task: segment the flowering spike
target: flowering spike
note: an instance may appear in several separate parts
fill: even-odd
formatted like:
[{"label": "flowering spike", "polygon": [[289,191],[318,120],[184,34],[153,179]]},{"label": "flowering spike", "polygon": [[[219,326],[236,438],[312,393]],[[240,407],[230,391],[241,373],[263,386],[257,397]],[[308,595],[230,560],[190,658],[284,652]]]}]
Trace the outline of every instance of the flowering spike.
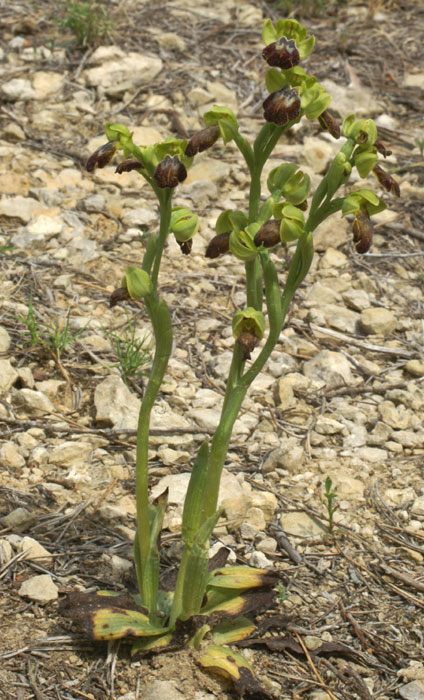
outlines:
[{"label": "flowering spike", "polygon": [[188,157],[194,157],[197,153],[202,152],[208,149],[217,141],[220,136],[220,130],[218,125],[212,125],[201,130],[195,133],[190,139],[185,150],[185,155]]},{"label": "flowering spike", "polygon": [[102,168],[106,166],[110,163],[116,152],[118,147],[118,143],[113,141],[108,141],[107,143],[101,146],[90,156],[86,162],[85,168],[89,172],[93,172],[97,167]]},{"label": "flowering spike", "polygon": [[168,154],[156,167],[154,174],[154,178],[159,188],[175,188],[179,183],[184,181],[187,176],[187,171],[184,165],[176,155],[172,157]]},{"label": "flowering spike", "polygon": [[390,192],[396,196],[400,198],[400,190],[399,185],[394,178],[377,164],[372,171],[376,177],[380,184],[386,191]]},{"label": "flowering spike", "polygon": [[263,50],[262,55],[269,65],[274,67],[278,67],[285,70],[299,64],[300,60],[299,52],[293,39],[287,39],[284,35],[280,39],[267,45]]},{"label": "flowering spike", "polygon": [[271,122],[282,127],[299,116],[301,103],[297,91],[287,86],[281,90],[271,93],[263,103],[264,113],[264,117],[266,121]]}]

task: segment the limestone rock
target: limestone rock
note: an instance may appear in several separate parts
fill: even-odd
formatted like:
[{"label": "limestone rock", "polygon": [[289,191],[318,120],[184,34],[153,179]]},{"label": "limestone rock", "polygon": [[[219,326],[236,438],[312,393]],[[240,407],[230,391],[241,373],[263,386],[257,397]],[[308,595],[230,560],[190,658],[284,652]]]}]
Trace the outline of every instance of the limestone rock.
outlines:
[{"label": "limestone rock", "polygon": [[319,266],[320,270],[327,270],[333,268],[340,268],[344,267],[347,263],[347,257],[343,252],[339,251],[332,247],[327,248],[325,253],[322,257],[319,262]]},{"label": "limestone rock", "polygon": [[338,213],[329,217],[318,226],[314,233],[314,242],[315,250],[322,252],[331,246],[334,250],[345,244],[349,237],[348,229],[349,225],[346,219],[341,219],[340,214]]},{"label": "limestone rock", "polygon": [[[0,201],[0,215],[4,216],[7,218],[17,218],[27,224],[37,213],[41,213],[40,210],[44,208],[37,200],[31,197],[24,197],[20,195],[13,197],[3,197]],[[12,237],[12,242],[14,242],[14,237]]]},{"label": "limestone rock", "polygon": [[0,460],[2,461],[3,465],[13,469],[23,467],[25,464],[25,459],[22,454],[18,446],[14,443],[10,441],[6,441],[1,445],[0,450]]},{"label": "limestone rock", "polygon": [[0,392],[9,391],[19,376],[17,372],[14,368],[9,360],[0,358]]},{"label": "limestone rock", "polygon": [[117,429],[137,428],[138,416],[141,402],[135,395],[131,393],[127,386],[119,376],[111,375],[105,379],[96,387],[94,395],[94,401],[96,409],[96,422],[102,424],[111,425]]},{"label": "limestone rock", "polygon": [[18,391],[18,401],[22,403],[27,410],[36,414],[40,413],[45,414],[54,412],[54,406],[48,397],[42,392],[26,388],[24,388]]},{"label": "limestone rock", "polygon": [[334,145],[322,138],[310,137],[306,137],[304,140],[304,148],[302,153],[302,157],[315,173],[321,174],[325,171],[330,160],[335,153]]},{"label": "limestone rock", "polygon": [[409,683],[399,688],[399,695],[405,700],[424,700],[424,681],[416,680]]},{"label": "limestone rock", "polygon": [[46,550],[38,541],[31,537],[25,536],[21,541],[18,550],[26,553],[25,559],[33,561],[41,561],[45,563],[52,558],[51,553]]},{"label": "limestone rock", "polygon": [[[11,339],[7,329],[0,325],[0,353],[5,353],[9,351],[11,343]],[[0,365],[0,376],[3,380],[3,371]],[[4,360],[0,360],[1,362]]]},{"label": "limestone rock", "polygon": [[18,591],[18,593],[21,597],[28,598],[42,605],[58,599],[58,588],[53,581],[52,577],[47,574],[42,574],[44,575],[35,576],[28,579],[22,584]]},{"label": "limestone rock", "polygon": [[328,388],[343,384],[350,385],[354,384],[354,378],[352,374],[349,362],[342,353],[326,350],[322,350],[312,359],[305,362],[303,370],[306,377],[316,381],[320,382]]},{"label": "limestone rock", "polygon": [[34,525],[37,520],[37,516],[26,509],[22,507],[18,507],[0,519],[2,526],[16,532],[22,532]]},{"label": "limestone rock", "polygon": [[121,94],[128,90],[133,90],[144,85],[148,85],[153,82],[155,78],[162,69],[162,63],[161,59],[155,56],[149,56],[143,53],[130,52],[127,54],[122,53],[114,59],[103,62],[98,66],[87,69],[84,73],[86,84],[90,86],[100,87],[109,95],[113,96]]},{"label": "limestone rock", "polygon": [[326,531],[325,527],[315,520],[310,517],[307,513],[301,512],[292,512],[288,513],[283,513],[280,518],[280,522],[281,526],[288,535],[292,535],[300,537],[311,537],[322,536]]},{"label": "limestone rock", "polygon": [[13,555],[13,550],[11,545],[9,541],[5,539],[0,539],[0,569],[12,559]]},{"label": "limestone rock", "polygon": [[393,313],[387,309],[379,307],[372,307],[363,310],[361,314],[361,324],[364,331],[370,335],[388,335],[396,329],[397,323],[396,319]]},{"label": "limestone rock", "polygon": [[70,467],[83,464],[90,460],[91,454],[93,451],[93,445],[88,442],[78,440],[76,441],[65,441],[51,450],[49,457],[49,463],[64,467]]}]

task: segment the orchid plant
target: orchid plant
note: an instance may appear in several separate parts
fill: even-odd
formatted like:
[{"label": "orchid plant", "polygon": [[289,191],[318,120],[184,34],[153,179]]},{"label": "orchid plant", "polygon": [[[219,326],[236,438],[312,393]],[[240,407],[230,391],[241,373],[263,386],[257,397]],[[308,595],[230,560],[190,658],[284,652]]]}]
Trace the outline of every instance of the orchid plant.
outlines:
[{"label": "orchid plant", "polygon": [[[160,223],[158,232],[150,234],[140,266],[127,266],[120,288],[112,294],[111,305],[128,300],[143,300],[150,319],[155,341],[154,359],[141,406],[137,430],[136,473],[137,523],[134,554],[139,593],[133,596],[120,596],[102,591],[97,594],[71,594],[69,601],[70,614],[98,641],[129,637],[133,654],[185,640],[200,651],[200,662],[207,667],[218,668],[241,684],[250,672],[246,661],[237,653],[221,645],[250,636],[255,626],[242,614],[258,605],[267,586],[270,591],[277,579],[275,573],[261,569],[221,566],[210,571],[208,557],[210,538],[223,510],[217,507],[220,481],[234,425],[247,391],[268,360],[278,340],[293,297],[309,271],[314,254],[313,231],[332,214],[353,215],[353,238],[357,253],[367,253],[372,241],[371,215],[384,209],[386,204],[370,189],[360,188],[343,197],[336,194],[347,183],[354,167],[363,179],[372,171],[384,188],[399,195],[398,185],[377,163],[379,153],[386,156],[373,121],[347,116],[341,128],[327,110],[332,99],[320,83],[299,64],[314,48],[315,39],[296,20],[288,19],[273,23],[268,19],[263,26],[263,57],[270,67],[265,78],[269,94],[263,104],[265,121],[252,145],[242,134],[236,117],[228,107],[215,106],[203,116],[205,127],[188,140],[171,138],[149,147],[135,145],[128,126],[109,122],[105,129],[108,142],[88,158],[87,171],[107,165],[118,152],[124,155],[115,172],[137,171],[148,183],[158,199]],[[160,291],[160,268],[168,237],[174,234],[183,254],[188,254],[200,223],[197,214],[172,202],[178,184],[183,182],[196,154],[211,148],[218,139],[236,144],[251,176],[247,210],[223,210],[216,223],[216,234],[207,247],[206,256],[212,259],[227,253],[245,262],[246,308],[233,314],[234,347],[219,424],[211,440],[203,442],[194,461],[184,506],[181,535],[184,547],[174,591],[168,593],[159,587],[159,538],[167,501],[166,493],[155,503],[149,503],[148,474],[149,417],[166,372],[173,345],[173,333],[169,308]],[[311,178],[293,162],[286,162],[273,169],[266,180],[267,194],[262,196],[262,172],[278,141],[304,117],[317,121],[337,139],[343,136],[341,147],[311,198]],[[293,248],[293,254],[280,285],[281,262],[272,252],[283,244]]]}]

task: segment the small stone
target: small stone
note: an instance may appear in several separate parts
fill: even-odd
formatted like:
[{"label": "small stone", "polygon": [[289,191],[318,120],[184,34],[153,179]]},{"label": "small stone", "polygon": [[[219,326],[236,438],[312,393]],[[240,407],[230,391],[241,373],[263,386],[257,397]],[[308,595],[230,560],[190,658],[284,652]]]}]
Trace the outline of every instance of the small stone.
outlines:
[{"label": "small stone", "polygon": [[312,537],[321,536],[326,532],[326,528],[317,521],[311,518],[307,513],[301,512],[291,512],[289,513],[283,513],[280,518],[280,523],[285,532],[289,535],[301,537]]},{"label": "small stone", "polygon": [[346,219],[341,219],[339,214],[334,214],[321,223],[314,232],[314,243],[315,249],[319,252],[324,252],[330,247],[336,249],[345,244],[349,237],[348,231],[349,225]]},{"label": "small stone", "polygon": [[143,700],[184,700],[185,696],[182,691],[178,690],[176,681],[162,680],[155,680],[154,682],[147,685],[143,690]]},{"label": "small stone", "polygon": [[3,83],[0,90],[5,100],[12,101],[26,101],[34,99],[35,95],[35,92],[32,87],[31,83],[28,79],[20,78],[15,78]]},{"label": "small stone", "polygon": [[38,541],[33,538],[27,536],[22,539],[18,548],[20,552],[21,551],[26,553],[25,559],[29,560],[34,561],[40,560],[46,562],[52,558],[52,554],[45,549]]},{"label": "small stone", "polygon": [[342,294],[342,298],[346,305],[356,311],[360,312],[370,306],[370,299],[368,294],[362,289],[350,289]]},{"label": "small stone", "polygon": [[137,428],[138,418],[141,402],[128,388],[121,378],[115,375],[111,375],[98,384],[95,390],[94,397],[94,402],[96,410],[96,419],[97,423],[105,425],[111,425],[117,429]]},{"label": "small stone", "polygon": [[57,465],[61,467],[70,467],[83,464],[91,461],[91,455],[93,451],[93,446],[91,443],[75,440],[77,441],[65,441],[51,450],[49,457],[49,463]]},{"label": "small stone", "polygon": [[7,218],[17,218],[27,224],[36,214],[39,210],[43,208],[36,199],[29,197],[24,197],[19,195],[14,197],[3,197],[0,201],[0,215],[4,216]]},{"label": "small stone", "polygon": [[359,448],[355,455],[365,463],[370,463],[374,464],[386,462],[388,458],[388,454],[386,450],[375,447],[368,447],[364,446]]},{"label": "small stone", "polygon": [[372,307],[363,310],[361,314],[361,324],[364,332],[370,335],[387,335],[391,333],[396,329],[397,323],[396,318],[392,312],[387,309],[378,307]]},{"label": "small stone", "polygon": [[330,287],[326,286],[321,282],[315,282],[310,288],[305,300],[304,305],[307,307],[324,304],[331,304],[341,300],[338,292]]},{"label": "small stone", "polygon": [[327,416],[320,415],[317,419],[315,426],[315,431],[320,434],[325,435],[333,435],[342,432],[344,428],[344,425],[338,421]]},{"label": "small stone", "polygon": [[424,496],[420,496],[414,500],[411,510],[411,514],[418,516],[424,516]]},{"label": "small stone", "polygon": [[266,556],[264,552],[260,551],[254,551],[251,556],[249,561],[249,565],[253,567],[264,569],[268,569],[268,568],[272,567],[272,562]]},{"label": "small stone", "polygon": [[112,569],[116,574],[124,575],[130,571],[133,565],[132,562],[117,555],[112,555],[111,559],[111,563]]},{"label": "small stone", "polygon": [[22,532],[33,526],[37,520],[36,514],[30,513],[27,509],[20,507],[15,509],[5,516],[0,519],[2,526],[16,532]]},{"label": "small stone", "polygon": [[257,544],[256,549],[265,553],[266,554],[272,554],[276,552],[278,543],[274,538],[270,537],[266,537]]},{"label": "small stone", "polygon": [[424,682],[417,680],[409,683],[399,688],[399,695],[406,700],[424,700]]},{"label": "small stone", "polygon": [[265,518],[263,512],[260,508],[256,506],[252,506],[247,510],[245,518],[245,522],[250,525],[258,531],[262,531],[266,528],[266,523]]},{"label": "small stone", "polygon": [[0,449],[0,459],[3,463],[3,465],[13,469],[19,468],[25,466],[25,459],[22,455],[18,447],[15,443],[11,442],[4,442]]},{"label": "small stone", "polygon": [[402,404],[396,407],[392,401],[383,401],[378,407],[381,418],[383,422],[395,430],[406,430],[411,427],[413,413]]},{"label": "small stone", "polygon": [[285,469],[292,473],[299,473],[301,470],[304,463],[305,456],[303,447],[297,444],[296,440],[293,438],[289,438],[283,442],[282,446],[272,451],[265,460],[262,469],[263,473],[268,473],[278,468]]},{"label": "small stone", "polygon": [[32,83],[34,91],[34,99],[41,100],[48,98],[62,89],[65,81],[65,76],[60,73],[40,71],[34,72]]},{"label": "small stone", "polygon": [[288,410],[292,408],[296,405],[297,401],[294,396],[293,383],[284,377],[277,381],[277,382],[274,386],[274,397],[275,403],[279,411],[283,411]]},{"label": "small stone", "polygon": [[424,376],[424,362],[420,360],[416,359],[407,362],[405,366],[406,371],[407,371],[413,376],[419,377]]},{"label": "small stone", "polygon": [[42,605],[58,599],[58,588],[53,581],[52,577],[47,574],[42,574],[44,575],[35,576],[28,579],[22,584],[17,593],[22,597],[28,598]]},{"label": "small stone", "polygon": [[13,556],[13,550],[11,545],[9,541],[5,539],[0,539],[0,568],[11,560]]},{"label": "small stone", "polygon": [[[9,391],[18,378],[19,375],[12,365],[9,359],[0,359],[0,392],[4,392]],[[3,342],[7,342],[6,340]]]},{"label": "small stone", "polygon": [[62,231],[64,223],[60,216],[52,217],[45,215],[40,215],[27,225],[27,230],[32,234],[37,235],[46,240]]},{"label": "small stone", "polygon": [[305,645],[309,650],[314,651],[318,649],[322,646],[322,641],[319,637],[312,635],[307,635],[304,637],[304,641]]},{"label": "small stone", "polygon": [[312,359],[305,362],[303,369],[305,376],[316,381],[322,382],[328,389],[340,385],[353,385],[354,379],[349,362],[342,353],[326,350],[322,350]]},{"label": "small stone", "polygon": [[346,265],[348,260],[346,255],[332,247],[329,247],[321,258],[319,262],[319,266],[320,270],[327,270],[333,268],[340,268]]},{"label": "small stone", "polygon": [[314,172],[319,174],[324,172],[330,160],[334,154],[334,146],[329,142],[321,138],[311,137],[305,137],[304,142],[304,148],[302,152],[302,156],[308,165],[312,168]]},{"label": "small stone", "polygon": [[384,499],[388,505],[393,506],[403,506],[412,501],[414,505],[418,499],[416,499],[416,495],[412,487],[407,487],[403,489],[395,488],[389,488],[385,490],[384,495]]},{"label": "small stone", "polygon": [[[161,70],[163,65],[160,58],[142,53],[131,52],[125,53],[121,51],[120,56],[113,60],[109,60],[104,62],[99,66],[88,69],[83,73],[87,85],[102,88],[107,95],[116,96],[121,94],[126,91],[146,85],[152,84],[155,78]],[[100,55],[99,48],[93,55],[92,60]]]},{"label": "small stone", "polygon": [[54,406],[46,395],[41,392],[26,388],[24,388],[18,391],[18,400],[31,412],[36,414],[40,412],[43,414],[55,412]]},{"label": "small stone", "polygon": [[[11,339],[9,334],[7,330],[2,326],[0,326],[0,353],[5,353],[9,351],[11,343]],[[3,378],[2,373],[3,375],[1,364],[0,366],[0,372],[1,382],[3,382]],[[0,360],[0,362],[4,362],[4,360]],[[1,391],[1,386],[0,389]]]}]

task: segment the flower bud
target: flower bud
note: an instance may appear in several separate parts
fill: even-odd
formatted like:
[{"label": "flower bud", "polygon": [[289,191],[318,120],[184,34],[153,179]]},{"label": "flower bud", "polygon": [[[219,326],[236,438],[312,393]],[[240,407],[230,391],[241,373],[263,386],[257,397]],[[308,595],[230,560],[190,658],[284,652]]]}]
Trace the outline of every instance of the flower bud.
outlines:
[{"label": "flower bud", "polygon": [[197,153],[202,152],[208,149],[217,141],[220,136],[220,131],[219,126],[213,125],[196,132],[190,139],[185,150],[185,155],[188,157],[194,157]]},{"label": "flower bud", "polygon": [[289,204],[283,203],[282,205],[278,204],[275,208],[276,212],[281,215],[280,233],[280,240],[284,243],[293,241],[298,239],[304,231],[305,221],[303,213],[299,208]]},{"label": "flower bud", "polygon": [[192,213],[188,208],[180,206],[174,208],[171,215],[170,226],[170,230],[174,233],[176,240],[180,243],[188,241],[194,236],[198,229],[199,225],[199,219],[197,215]]},{"label": "flower bud", "polygon": [[358,253],[363,254],[367,252],[370,248],[372,243],[373,233],[374,232],[370,217],[366,208],[361,208],[356,214],[352,224],[353,240],[355,244],[355,248]]},{"label": "flower bud", "polygon": [[229,252],[229,239],[232,231],[228,231],[217,235],[210,241],[207,247],[205,254],[206,257],[211,259],[216,258],[225,253]]},{"label": "flower bud", "polygon": [[299,116],[300,110],[300,99],[296,90],[287,86],[282,89],[271,93],[263,103],[264,113],[264,117],[266,121],[271,122],[282,127]]},{"label": "flower bud", "polygon": [[262,225],[257,233],[254,238],[254,243],[258,248],[261,244],[266,248],[272,247],[280,243],[280,232],[281,220],[271,219]]},{"label": "flower bud", "polygon": [[176,155],[172,157],[168,154],[156,167],[154,174],[154,178],[159,188],[175,188],[179,183],[184,181],[187,176],[187,171],[184,165]]},{"label": "flower bud", "polygon": [[299,52],[293,39],[287,39],[284,35],[280,39],[267,45],[262,51],[262,55],[269,65],[274,67],[278,67],[282,69],[289,69],[299,64],[300,60]]},{"label": "flower bud", "polygon": [[115,141],[108,141],[107,143],[101,146],[90,156],[86,162],[85,168],[89,172],[93,172],[97,167],[102,168],[106,166],[110,163],[116,152],[119,144]]},{"label": "flower bud", "polygon": [[143,164],[139,160],[131,158],[128,158],[118,164],[115,170],[115,173],[121,174],[125,172],[129,172],[133,170],[143,168]]},{"label": "flower bud", "polygon": [[330,133],[334,138],[339,139],[341,134],[340,126],[336,119],[332,116],[328,110],[326,110],[317,118],[322,128]]},{"label": "flower bud", "polygon": [[127,290],[130,298],[137,300],[141,299],[152,291],[152,282],[147,272],[139,268],[132,266],[127,266],[122,283],[122,287]]},{"label": "flower bud", "polygon": [[399,185],[393,177],[388,173],[382,169],[379,165],[374,165],[373,172],[380,184],[386,191],[390,192],[396,196],[400,198],[400,190]]}]

